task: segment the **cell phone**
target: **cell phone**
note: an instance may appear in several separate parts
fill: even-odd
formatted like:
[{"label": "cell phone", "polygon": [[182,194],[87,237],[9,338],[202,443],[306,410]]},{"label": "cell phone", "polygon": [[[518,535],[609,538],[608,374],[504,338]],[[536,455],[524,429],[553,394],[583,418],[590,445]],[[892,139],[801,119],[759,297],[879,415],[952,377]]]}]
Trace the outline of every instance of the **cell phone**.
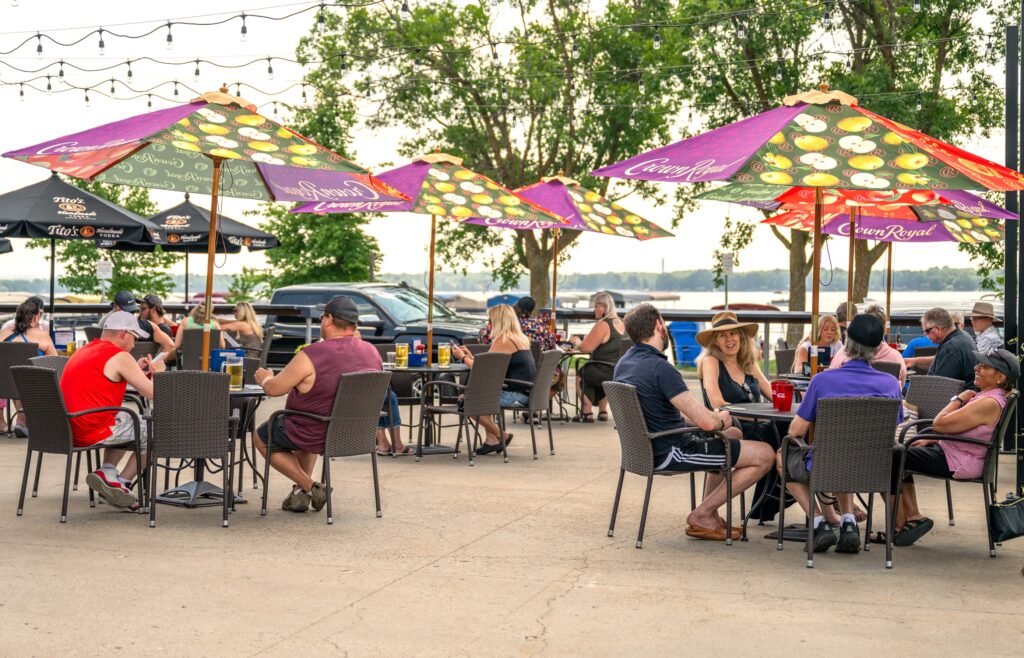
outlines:
[{"label": "cell phone", "polygon": [[159,361],[165,358],[166,356],[166,352],[161,351],[152,358],[152,361]]}]

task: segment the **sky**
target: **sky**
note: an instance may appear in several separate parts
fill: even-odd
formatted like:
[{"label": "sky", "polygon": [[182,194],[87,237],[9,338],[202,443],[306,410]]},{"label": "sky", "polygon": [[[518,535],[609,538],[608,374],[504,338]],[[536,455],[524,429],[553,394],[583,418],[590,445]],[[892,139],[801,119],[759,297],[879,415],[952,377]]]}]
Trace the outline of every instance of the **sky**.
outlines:
[{"label": "sky", "polygon": [[[296,43],[314,25],[315,11],[281,21],[247,19],[248,40],[241,42],[239,19],[217,27],[175,26],[171,51],[166,49],[166,27],[143,39],[127,40],[105,35],[105,54],[100,57],[96,35],[65,48],[44,40],[42,57],[37,57],[35,38],[12,54],[0,56],[0,101],[7,129],[0,130],[0,153],[149,111],[145,95],[130,101],[106,98],[111,76],[119,80],[117,97],[124,99],[139,95],[123,90],[127,67],[96,74],[67,70],[67,83],[82,86],[105,81],[85,105],[83,91],[67,89],[57,75],[59,59],[90,69],[145,56],[189,63],[181,67],[140,63],[133,65],[132,87],[140,91],[176,79],[200,92],[238,81],[269,92],[297,86],[280,96],[270,97],[243,87],[243,94],[272,118],[272,101],[300,102],[301,67],[274,61],[274,80],[268,79],[266,61],[240,69],[219,70],[203,65],[198,83],[192,78],[197,56],[232,65],[267,56],[293,57]],[[169,20],[196,17],[211,20],[241,12],[280,16],[320,3],[267,4],[254,7],[238,0],[223,0],[215,3],[217,14],[209,12],[214,3],[183,0],[171,4],[131,1],[82,2],[78,0],[0,0],[0,51],[7,51],[39,30],[64,42],[75,41],[97,26],[136,35]],[[666,271],[709,268],[728,212],[734,220],[760,218],[759,211],[717,202],[704,202],[675,228],[676,237],[643,242],[594,234],[582,235],[561,272]],[[426,271],[430,221],[422,215],[394,214],[370,222],[365,229],[379,241],[383,256],[377,267],[382,273]],[[396,150],[403,129],[395,127],[378,131],[363,128],[356,134],[353,151],[357,162],[376,173],[383,163],[402,164]],[[900,245],[895,267],[920,270],[931,266],[970,267],[970,260],[952,244]],[[753,244],[741,253],[737,271],[788,268],[788,253],[766,227],[757,227]],[[14,240],[15,253],[0,257],[0,277],[45,276],[43,252],[27,249],[25,240]],[[0,194],[43,180],[48,174],[44,169],[0,158]],[[635,213],[668,228],[674,215],[671,203],[657,207],[633,195],[620,202]],[[1003,159],[1002,132],[986,140],[967,140],[957,145],[1000,163]],[[263,255],[245,253],[217,259],[218,273],[232,274],[244,267],[263,267]],[[257,226],[261,218],[243,215],[258,208],[256,203],[224,198],[223,214]],[[52,95],[26,88],[23,102],[19,98],[17,82],[51,72]],[[153,190],[150,194],[161,210],[179,204],[181,195]],[[834,241],[830,255],[835,268],[847,266],[847,245]],[[153,97],[153,111],[175,104],[170,84],[154,92],[170,100]],[[30,70],[53,64],[41,74],[21,73],[4,64]],[[192,272],[201,270],[203,256],[193,256]],[[193,95],[182,87],[178,102],[187,102]],[[193,202],[209,203],[209,196],[194,195]],[[45,78],[33,84],[45,90]],[[184,273],[183,263],[172,273]],[[470,271],[483,271],[482,263]]]}]

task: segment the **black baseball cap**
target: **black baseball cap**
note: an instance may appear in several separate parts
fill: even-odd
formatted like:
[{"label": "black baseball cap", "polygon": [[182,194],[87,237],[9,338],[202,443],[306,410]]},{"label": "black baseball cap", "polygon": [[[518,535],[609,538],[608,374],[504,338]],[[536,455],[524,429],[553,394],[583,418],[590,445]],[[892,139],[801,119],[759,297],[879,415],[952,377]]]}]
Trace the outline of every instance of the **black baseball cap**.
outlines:
[{"label": "black baseball cap", "polygon": [[326,315],[330,315],[337,319],[356,325],[358,324],[359,317],[358,310],[355,304],[349,297],[340,295],[333,298],[325,304],[320,304],[316,306],[317,310],[321,311]]},{"label": "black baseball cap", "polygon": [[884,328],[881,320],[873,315],[865,314],[861,314],[853,318],[849,323],[847,330],[847,336],[856,342],[867,347],[875,348],[879,346],[883,340]]},{"label": "black baseball cap", "polygon": [[133,294],[123,290],[116,293],[113,302],[113,304],[122,310],[130,313],[134,313],[138,311],[138,305]]},{"label": "black baseball cap", "polygon": [[984,365],[994,368],[1005,375],[1011,383],[1015,382],[1020,376],[1021,371],[1019,361],[1015,355],[1008,351],[1003,349],[991,349],[984,353],[975,350],[974,355],[978,363]]},{"label": "black baseball cap", "polygon": [[149,294],[144,296],[141,301],[151,307],[163,308],[163,300],[158,296],[154,294]]}]

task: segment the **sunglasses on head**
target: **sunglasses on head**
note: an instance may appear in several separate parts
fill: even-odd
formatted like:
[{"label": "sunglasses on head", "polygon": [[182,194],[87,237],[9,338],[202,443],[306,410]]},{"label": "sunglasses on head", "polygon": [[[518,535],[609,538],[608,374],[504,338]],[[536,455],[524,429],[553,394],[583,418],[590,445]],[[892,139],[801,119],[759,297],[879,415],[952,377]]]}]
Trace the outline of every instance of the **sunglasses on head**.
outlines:
[{"label": "sunglasses on head", "polygon": [[1012,373],[1012,367],[1010,363],[998,350],[998,348],[990,348],[984,355],[989,358],[998,360],[1002,364],[1006,365],[1008,371]]}]

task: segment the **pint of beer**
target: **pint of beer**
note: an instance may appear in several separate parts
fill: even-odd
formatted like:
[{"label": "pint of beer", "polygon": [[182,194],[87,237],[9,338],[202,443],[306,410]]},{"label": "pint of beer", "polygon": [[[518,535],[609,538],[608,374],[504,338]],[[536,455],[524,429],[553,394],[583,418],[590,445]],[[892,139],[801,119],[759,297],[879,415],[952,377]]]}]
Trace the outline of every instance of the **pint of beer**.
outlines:
[{"label": "pint of beer", "polygon": [[440,343],[438,347],[438,365],[442,368],[446,368],[450,366],[451,352],[451,347],[449,343]]},{"label": "pint of beer", "polygon": [[236,356],[228,356],[222,364],[222,371],[227,372],[230,377],[229,385],[231,390],[241,390],[243,387],[243,380],[244,366],[242,357]]},{"label": "pint of beer", "polygon": [[396,361],[396,367],[403,368],[408,367],[409,345],[406,343],[396,343],[395,347]]}]

